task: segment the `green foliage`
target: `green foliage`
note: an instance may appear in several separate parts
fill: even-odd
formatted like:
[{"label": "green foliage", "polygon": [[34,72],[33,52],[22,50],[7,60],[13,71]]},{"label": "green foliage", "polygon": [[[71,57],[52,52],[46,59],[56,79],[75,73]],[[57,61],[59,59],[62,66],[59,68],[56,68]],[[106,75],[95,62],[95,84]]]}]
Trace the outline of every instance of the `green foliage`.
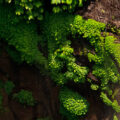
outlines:
[{"label": "green foliage", "polygon": [[83,2],[87,0],[51,0],[51,4],[54,5],[53,8],[53,12],[56,13],[64,11],[72,12],[75,11],[76,8],[78,7],[82,7],[83,6]]},{"label": "green foliage", "polygon": [[113,120],[118,120],[118,119],[116,115],[114,115]]},{"label": "green foliage", "polygon": [[[67,76],[69,80],[71,76],[71,79],[73,79],[75,83],[85,83],[86,78],[85,78],[88,72],[88,71],[87,67],[80,66],[75,63],[72,63],[72,62],[68,64],[68,71],[66,75],[66,78]],[[73,75],[72,77],[70,73],[74,74]]]},{"label": "green foliage", "polygon": [[78,116],[75,115],[70,113],[66,108],[65,109],[61,103],[60,108],[60,115],[61,113],[63,118],[64,116],[64,119],[71,120],[78,120]]},{"label": "green foliage", "polygon": [[[71,80],[75,82],[76,83],[85,83],[86,77],[88,73],[89,70],[87,66],[81,66],[77,64],[76,65],[76,60],[73,54],[74,54],[74,50],[71,46],[71,41],[74,40],[79,40],[80,43],[85,41],[85,43],[88,43],[87,53],[86,57],[88,57],[89,62],[90,62],[94,63],[92,69],[92,74],[100,80],[100,86],[97,85],[92,83],[92,81],[90,82],[91,84],[91,89],[96,91],[99,87],[99,90],[103,91],[100,96],[106,104],[112,107],[115,111],[119,111],[119,107],[116,103],[111,101],[104,92],[108,93],[111,97],[112,95],[112,91],[110,88],[110,84],[113,83],[113,84],[119,82],[120,78],[119,72],[117,67],[110,54],[114,51],[113,48],[108,46],[107,42],[110,42],[106,38],[111,36],[102,36],[101,31],[102,33],[105,29],[106,25],[103,23],[101,23],[91,19],[85,20],[80,16],[78,15],[75,16],[73,15],[70,16],[66,14],[62,14],[48,15],[47,13],[47,17],[43,23],[43,35],[46,37],[43,39],[47,40],[48,49],[49,69],[50,67],[51,76],[57,84],[61,85],[62,84],[63,85]],[[75,115],[75,113],[71,115],[71,106],[68,104],[66,93],[63,98],[65,97],[67,99],[64,99],[60,98],[60,102],[62,103],[61,112],[66,118],[70,120],[74,120],[77,119]],[[119,53],[119,47],[116,47],[116,52],[114,52],[114,56],[117,61],[119,61],[116,54]],[[111,45],[115,46],[116,44],[112,42],[111,41]],[[71,92],[71,97],[74,96]],[[84,57],[84,54],[80,55]],[[119,46],[119,44],[116,45]]]},{"label": "green foliage", "polygon": [[2,3],[4,1],[9,4],[13,6],[15,8],[14,10],[16,15],[20,16],[28,20],[32,20],[35,19],[39,20],[43,20],[44,16],[44,11],[45,11],[47,7],[52,8],[52,11],[55,13],[57,13],[65,11],[70,12],[70,13],[75,11],[76,8],[81,7],[83,6],[83,2],[87,0],[52,0],[48,1],[40,0],[2,0],[0,3]]},{"label": "green foliage", "polygon": [[108,64],[110,65],[106,67],[97,66],[99,65],[94,66],[93,74],[101,79],[101,88],[104,89],[105,89],[105,86],[111,81],[114,83],[118,82],[119,78],[119,74],[118,71],[114,71],[114,67],[116,70],[116,66],[111,64],[112,65]]},{"label": "green foliage", "polygon": [[113,94],[112,95],[112,99],[116,98],[115,97],[118,93],[120,89],[116,88],[118,89],[115,89]]},{"label": "green foliage", "polygon": [[15,99],[22,104],[30,106],[34,106],[35,102],[35,98],[34,100],[32,93],[26,90],[22,90],[19,92],[14,94],[13,97]]},{"label": "green foliage", "polygon": [[[107,85],[109,81],[112,81],[114,83],[118,82],[119,78],[119,74],[116,66],[111,58],[107,52],[106,43],[106,41],[103,36],[102,38],[101,31],[103,31],[105,28],[105,24],[98,22],[94,21],[96,20],[89,19],[86,21],[80,16],[71,16],[71,18],[66,15],[67,17],[63,16],[65,15],[59,14],[61,15],[56,15],[48,17],[47,15],[47,19],[50,21],[45,21],[46,25],[45,24],[46,31],[44,36],[47,36],[48,42],[48,47],[50,55],[50,59],[51,59],[49,66],[50,64],[50,69],[52,72],[53,74],[56,70],[56,76],[55,73],[53,76],[58,79],[58,75],[60,76],[61,84],[63,84],[63,78],[66,83],[67,81],[67,79],[75,79],[73,80],[77,82],[81,81],[81,77],[84,82],[85,75],[87,74],[87,70],[86,67],[81,67],[74,63],[75,61],[72,56],[73,52],[73,50],[72,49],[71,55],[65,54],[71,49],[70,46],[71,43],[69,42],[65,42],[69,40],[67,40],[67,37],[71,32],[74,38],[75,37],[77,33],[78,35],[89,41],[89,44],[95,47],[95,54],[92,54],[90,51],[88,54],[88,58],[90,62],[94,61],[95,63],[95,65],[93,70],[93,74],[98,77],[101,78],[102,83],[101,85],[103,90],[106,84]],[[64,69],[62,68],[66,68],[66,69],[63,74],[59,73]],[[76,73],[73,71],[79,71],[76,77]],[[64,53],[58,53],[58,51],[62,51]],[[68,21],[67,23],[64,21]],[[57,50],[57,47],[58,48],[60,49]],[[80,72],[81,70],[82,72],[82,73]],[[46,34],[49,33],[51,34]],[[109,63],[108,61],[109,59]]]},{"label": "green foliage", "polygon": [[[64,84],[70,80],[72,80],[77,83],[84,83],[85,81],[85,77],[88,72],[88,68],[86,67],[77,65],[75,62],[76,61],[73,55],[74,50],[70,47],[71,43],[67,38],[71,32],[70,29],[70,25],[73,21],[74,16],[71,16],[67,14],[55,14],[53,15],[47,15],[46,20],[45,18],[44,27],[43,25],[44,30],[43,34],[48,41],[47,40],[48,46],[48,50],[49,66],[51,73],[52,77],[57,84]],[[66,21],[68,22],[65,22]]]},{"label": "green foliage", "polygon": [[85,115],[88,111],[88,104],[85,98],[84,98],[77,93],[73,92],[70,90],[66,88],[65,88],[61,90],[60,93],[60,101],[64,108],[72,114],[76,116],[80,116]]},{"label": "green foliage", "polygon": [[91,86],[90,86],[92,90],[98,90],[99,86],[95,84],[91,84]]},{"label": "green foliage", "polygon": [[[59,84],[63,84],[67,82],[67,78],[68,78],[70,77],[66,75],[68,71],[67,68],[68,70],[67,66],[68,62],[72,61],[70,60],[74,61],[74,59],[71,54],[73,51],[73,49],[69,47],[64,47],[60,49],[57,49],[53,55],[51,56],[51,60],[49,65],[50,67],[51,73],[53,77],[54,80]],[[65,68],[66,66],[66,69],[64,73],[63,70]],[[58,79],[58,75],[62,77],[60,77]],[[70,73],[73,74],[73,72]],[[71,77],[72,79],[72,76]]]},{"label": "green foliage", "polygon": [[[112,107],[116,112],[120,112],[120,107],[115,99],[113,102],[109,99],[105,93],[111,93],[109,88],[111,83],[113,84],[118,82],[120,80],[120,76],[117,67],[113,58],[120,64],[120,44],[115,44],[115,38],[112,36],[104,36],[100,33],[105,31],[106,25],[91,19],[85,20],[79,15],[69,15],[65,13],[55,14],[50,14],[46,13],[45,19],[41,23],[41,32],[39,36],[37,32],[38,25],[33,21],[29,24],[23,21],[20,16],[24,16],[26,19],[30,20],[36,18],[41,21],[43,17],[43,5],[44,1],[32,0],[9,0],[8,3],[11,3],[11,6],[0,4],[0,38],[4,38],[7,41],[8,45],[14,47],[19,54],[16,57],[16,53],[9,49],[8,51],[11,56],[18,61],[18,60],[29,63],[34,63],[39,65],[43,65],[47,69],[49,60],[49,68],[51,75],[52,79],[58,84],[63,86],[63,85],[71,80],[76,83],[85,83],[87,75],[90,69],[93,75],[100,80],[100,84],[99,89],[102,91],[100,96],[105,104]],[[60,100],[62,108],[62,112],[69,120],[73,120],[77,119],[76,116],[80,116],[86,114],[88,110],[88,104],[86,100],[77,93],[72,92],[68,89],[64,89],[60,91]],[[82,43],[87,43],[89,47],[88,48],[86,54],[82,54],[81,57],[84,56],[88,58],[89,62],[93,63],[92,69],[88,65],[84,66],[81,62],[78,66],[74,53],[74,49],[71,47],[74,40],[78,40],[78,42]],[[54,13],[69,10],[70,12],[74,11],[77,7],[81,6],[83,2],[82,0],[76,1],[78,0],[51,0],[52,5]],[[18,100],[20,103],[25,104],[32,106],[34,105],[34,99],[31,93],[22,89],[20,92],[15,94],[14,98]],[[38,48],[38,43],[40,43],[48,54],[48,62],[43,55]],[[90,81],[92,90],[97,90],[99,87],[91,82]],[[15,17],[14,10],[18,16],[20,17]],[[7,87],[8,93],[12,90]],[[82,47],[86,47],[83,45],[81,44]],[[15,6],[15,11],[13,7],[13,6]],[[8,86],[12,86],[10,83]]]},{"label": "green foliage", "polygon": [[0,90],[2,88],[3,89],[4,88],[6,93],[9,95],[10,95],[13,90],[13,89],[15,86],[13,82],[11,81],[7,81],[4,83],[1,79],[0,81]]},{"label": "green foliage", "polygon": [[[85,81],[85,77],[88,72],[88,69],[86,67],[82,67],[76,64],[75,61],[75,60],[71,53],[73,53],[73,49],[69,47],[62,47],[61,49],[57,49],[57,52],[56,50],[53,57],[52,55],[52,58],[49,65],[50,65],[51,71],[53,76],[55,80],[58,84],[63,84],[67,82],[68,80],[72,80],[77,83],[77,82],[80,83],[84,83]],[[61,79],[57,77],[59,76],[56,75],[59,75],[59,73],[62,75]],[[57,80],[59,79],[59,81]]]},{"label": "green foliage", "polygon": [[109,106],[112,106],[112,101],[107,97],[108,96],[104,93],[102,91],[100,96],[104,103]]},{"label": "green foliage", "polygon": [[101,88],[104,89],[105,89],[105,86],[109,84],[110,80],[112,83],[116,83],[120,80],[120,76],[117,68],[111,57],[106,57],[105,55],[104,59],[105,59],[103,64],[102,65],[96,64],[93,68],[93,73],[92,71],[93,74],[101,79]]},{"label": "green foliage", "polygon": [[108,52],[112,54],[115,59],[119,64],[120,67],[120,53],[119,52],[120,48],[120,44],[117,44],[113,42],[117,39],[113,36],[107,36],[105,39],[105,47]]},{"label": "green foliage", "polygon": [[71,30],[73,35],[78,34],[83,36],[83,38],[88,38],[86,39],[90,41],[89,42],[93,45],[95,45],[98,41],[98,39],[101,39],[99,38],[104,39],[102,38],[101,37],[101,31],[105,29],[105,24],[103,23],[101,23],[91,19],[89,19],[85,21],[81,16],[77,15],[74,17],[74,21],[71,25]]},{"label": "green foliage", "polygon": [[120,106],[118,104],[117,100],[114,100],[112,104],[112,108],[118,113],[120,112]]},{"label": "green foliage", "polygon": [[4,86],[5,90],[8,95],[10,95],[12,91],[15,86],[13,82],[9,81],[7,81]]},{"label": "green foliage", "polygon": [[35,23],[33,22],[30,24],[28,24],[23,21],[19,22],[13,13],[11,8],[8,7],[8,10],[6,5],[6,8],[4,5],[4,7],[0,5],[0,37],[5,39],[8,43],[9,46],[14,46],[18,52],[19,52],[20,58],[18,58],[19,56],[14,56],[15,54],[11,51],[8,52],[11,54],[14,59],[18,59],[19,63],[20,61],[22,62],[33,63],[37,64],[42,65],[47,69],[47,61],[45,57],[43,55],[39,50],[38,48],[38,44],[40,37],[37,33],[37,27]]},{"label": "green foliage", "polygon": [[[88,58],[88,59],[90,62],[94,62],[96,64],[93,67],[93,69],[92,74],[99,78],[100,78],[101,82],[101,89],[104,90],[105,90],[110,82],[116,83],[117,82],[120,80],[120,76],[117,68],[111,56],[110,57],[110,53],[114,55],[115,59],[119,62],[119,49],[120,44],[116,44],[113,42],[115,39],[115,38],[110,36],[106,36],[105,39],[101,34],[101,33],[105,28],[105,24],[101,23],[91,19],[89,19],[85,21],[82,17],[77,15],[76,17],[75,15],[74,21],[71,25],[71,30],[74,37],[76,37],[76,35],[81,37],[81,36],[85,39],[89,41],[89,46],[90,44],[93,48],[94,46],[94,52],[89,49]],[[110,39],[111,37],[111,41]]]},{"label": "green foliage", "polygon": [[120,106],[119,106],[117,101],[115,99],[113,102],[109,99],[105,93],[104,94],[102,91],[100,96],[103,101],[106,105],[111,106],[116,112],[120,112]]},{"label": "green foliage", "polygon": [[43,15],[44,11],[43,4],[43,0],[6,0],[6,3],[7,1],[10,5],[10,3],[14,4],[15,8],[15,14],[19,16],[22,15],[20,16],[24,16],[25,19],[31,20],[37,18],[39,20],[43,20]]}]

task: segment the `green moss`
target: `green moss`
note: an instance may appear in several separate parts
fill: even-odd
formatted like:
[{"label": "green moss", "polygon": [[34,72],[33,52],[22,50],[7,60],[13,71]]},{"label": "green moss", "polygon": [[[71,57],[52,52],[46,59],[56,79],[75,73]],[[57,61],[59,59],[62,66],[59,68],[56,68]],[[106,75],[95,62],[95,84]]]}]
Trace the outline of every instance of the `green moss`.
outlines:
[{"label": "green moss", "polygon": [[90,86],[92,90],[98,90],[99,86],[95,84],[91,84],[91,86]]},{"label": "green moss", "polygon": [[34,100],[32,93],[26,90],[21,90],[20,92],[13,94],[13,98],[17,100],[19,102],[24,105],[33,106],[34,106],[35,102],[35,98]]},{"label": "green moss", "polygon": [[[40,51],[39,52],[38,45],[40,37],[37,33],[37,27],[35,23],[33,21],[31,24],[27,24],[27,23],[23,21],[19,22],[13,13],[11,9],[11,8],[6,9],[5,5],[4,7],[0,5],[0,35],[1,35],[0,37],[5,39],[8,43],[9,46],[13,46],[19,53],[20,57],[21,58],[18,58],[19,56],[15,59],[19,59],[20,60],[18,61],[24,62],[24,61],[31,64],[34,63],[39,65],[43,65],[44,68],[47,69],[47,64],[48,64],[46,59]],[[12,58],[13,57],[15,58],[13,55],[13,52],[9,54],[12,54]]]},{"label": "green moss", "polygon": [[77,93],[71,91],[71,90],[64,88],[66,89],[62,89],[60,92],[60,101],[64,108],[72,114],[76,116],[80,116],[85,115],[88,111],[88,104],[85,98],[84,98]]},{"label": "green moss", "polygon": [[120,67],[120,53],[119,52],[120,48],[120,44],[117,44],[113,42],[117,39],[113,36],[107,36],[105,39],[105,47],[108,52],[112,54],[115,59],[119,64]]}]

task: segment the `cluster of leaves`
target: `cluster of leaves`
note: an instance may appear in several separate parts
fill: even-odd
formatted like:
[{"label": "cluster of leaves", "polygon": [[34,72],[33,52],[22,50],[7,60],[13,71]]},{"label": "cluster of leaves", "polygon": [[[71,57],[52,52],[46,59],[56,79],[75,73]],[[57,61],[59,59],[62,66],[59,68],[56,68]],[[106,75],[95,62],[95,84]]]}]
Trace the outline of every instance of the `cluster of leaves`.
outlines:
[{"label": "cluster of leaves", "polygon": [[72,12],[76,9],[74,8],[81,7],[83,6],[83,2],[87,0],[51,0],[51,4],[54,5],[53,8],[53,12],[56,13],[64,11],[66,11]]},{"label": "cluster of leaves", "polygon": [[21,16],[20,15],[24,16],[25,19],[31,20],[35,18],[37,18],[39,20],[43,20],[43,14],[44,10],[43,5],[43,0],[5,0],[6,2],[10,4],[10,3],[14,4],[15,8],[15,11],[16,15],[17,15]]},{"label": "cluster of leaves", "polygon": [[118,120],[118,119],[116,115],[114,115],[113,120]]},{"label": "cluster of leaves", "polygon": [[[75,82],[83,83],[85,82],[85,78],[88,73],[88,70],[86,66],[81,66],[76,64],[76,60],[74,56],[73,55],[74,50],[70,47],[71,43],[68,36],[72,35],[73,38],[76,38],[76,35],[78,40],[81,40],[81,37],[85,40],[89,42],[90,47],[88,51],[87,55],[89,62],[93,62],[92,73],[94,76],[101,80],[100,82],[100,86],[96,84],[92,84],[91,87],[94,91],[99,89],[104,92],[105,91],[111,94],[112,92],[110,88],[110,84],[108,83],[116,83],[120,80],[120,76],[118,70],[118,69],[112,57],[110,56],[112,55],[118,63],[120,62],[119,57],[119,44],[115,44],[114,42],[115,38],[106,34],[104,36],[100,33],[105,30],[106,25],[103,23],[101,23],[91,19],[85,20],[80,16],[79,15],[73,16],[74,15],[69,16],[65,14],[67,16],[65,16],[61,14],[57,14],[51,16],[47,15],[47,21],[46,19],[43,27],[45,28],[44,33],[45,39],[47,39],[49,56],[48,54],[49,61],[49,65],[52,77],[58,84],[62,84],[66,83],[70,80],[72,80]],[[116,101],[114,101],[111,106],[115,110],[119,109],[118,105]],[[66,96],[66,94],[64,91],[64,95]],[[65,100],[63,99],[62,103]],[[104,99],[103,102],[105,102]],[[62,100],[62,95],[61,98]]]},{"label": "cluster of leaves", "polygon": [[12,92],[15,86],[15,84],[11,81],[10,80],[5,82],[5,84],[1,79],[0,82],[0,88],[4,89],[7,94],[10,95]]},{"label": "cluster of leaves", "polygon": [[[97,78],[101,80],[100,89],[101,91],[105,91],[109,93],[107,94],[111,94],[110,85],[112,83],[117,83],[120,79],[120,75],[118,69],[114,60],[113,61],[113,57],[119,64],[120,60],[120,51],[119,53],[120,48],[120,44],[115,44],[114,42],[116,38],[105,33],[105,34],[104,38],[101,33],[105,28],[105,24],[97,22],[93,20],[89,19],[86,21],[83,20],[81,16],[76,16],[76,17],[73,24],[71,24],[72,33],[75,37],[76,34],[78,34],[87,40],[89,40],[89,42],[92,47],[94,47],[94,53],[90,52],[89,51],[88,56],[89,62],[94,62],[94,64],[92,68],[92,74],[96,76]],[[120,108],[116,100],[113,102],[107,98],[107,97],[103,92],[101,95],[102,100],[108,105],[112,107],[116,112],[120,112],[119,109]],[[93,88],[93,85],[92,86]]]},{"label": "cluster of leaves", "polygon": [[[43,34],[44,38],[43,40],[46,44],[47,42],[48,50],[48,54],[49,66],[51,74],[52,79],[59,85],[63,85],[62,86],[70,80],[74,81],[76,83],[83,83],[85,82],[85,78],[88,72],[88,68],[83,66],[80,66],[76,64],[76,60],[74,56],[73,55],[74,50],[71,47],[71,42],[67,37],[71,34],[70,25],[73,21],[74,16],[73,16],[66,14],[61,14],[61,13],[59,14],[49,15],[49,13],[42,24],[43,26]],[[87,105],[87,103],[85,99],[77,94],[77,93],[72,92],[68,89],[63,89],[65,90],[61,91],[60,96],[61,106],[65,106],[61,108],[63,112],[62,112],[66,117],[71,116],[71,117],[67,118],[70,120],[77,119],[76,116],[84,115],[87,111],[88,110]],[[73,106],[75,107],[77,104],[79,107],[79,109],[77,113],[73,113],[76,111],[74,110],[72,111],[72,105],[70,109],[67,108],[70,108],[66,106],[67,104],[67,98],[68,100],[72,99],[74,97],[73,103],[74,103],[76,99],[76,102]],[[69,100],[69,105],[70,107],[72,100],[71,102]],[[66,105],[62,103],[66,101]],[[79,99],[77,102],[77,96],[79,96],[78,99]],[[65,96],[69,96],[66,98],[65,100]],[[80,102],[81,104],[78,103]],[[80,108],[81,106],[81,110]],[[68,22],[65,22],[66,21]],[[45,41],[46,40],[48,41]]]},{"label": "cluster of leaves", "polygon": [[110,57],[104,66],[96,65],[93,67],[94,71],[93,69],[93,74],[101,79],[101,88],[102,90],[106,90],[108,86],[108,85],[110,82],[115,83],[116,83],[120,80],[120,76],[116,66],[114,62],[110,60]]},{"label": "cluster of leaves", "polygon": [[99,86],[96,84],[91,84],[91,86],[90,86],[92,90],[98,90]]},{"label": "cluster of leaves", "polygon": [[66,88],[63,88],[60,92],[60,101],[61,103],[64,108],[65,109],[69,112],[70,112],[72,116],[81,116],[85,115],[88,111],[88,109],[89,105],[86,99],[79,95],[79,94],[72,91]]},{"label": "cluster of leaves", "polygon": [[113,106],[112,107],[116,112],[120,112],[120,106],[119,106],[117,101],[115,99],[113,102],[109,99],[105,93],[101,92],[101,95],[100,96],[104,103],[109,106]]},{"label": "cluster of leaves", "polygon": [[[88,72],[88,71],[87,67],[77,65],[75,62],[76,62],[74,55],[73,57],[73,53],[74,51],[72,47],[71,49],[71,44],[70,40],[67,39],[67,37],[70,33],[70,23],[72,23],[73,19],[74,18],[69,15],[65,14],[58,14],[54,15],[48,15],[45,20],[43,28],[46,28],[42,31],[44,31],[43,35],[46,36],[44,39],[47,39],[48,46],[48,50],[49,56],[48,54],[49,61],[49,65],[52,77],[57,84],[65,84],[68,80],[72,80],[77,83],[84,83],[85,81],[85,77]],[[65,22],[66,21],[68,22]]]},{"label": "cluster of leaves", "polygon": [[5,90],[5,91],[9,96],[11,94],[15,86],[13,82],[11,81],[7,81],[4,83],[1,79],[0,82],[0,112],[5,110],[4,109],[3,103],[4,97],[1,92],[1,89]]},{"label": "cluster of leaves", "polygon": [[114,36],[107,36],[105,39],[106,43],[105,41],[105,46],[107,51],[112,54],[112,55],[119,64],[119,68],[120,66],[120,53],[119,52],[120,48],[120,44],[114,43],[116,39]]},{"label": "cluster of leaves", "polygon": [[30,92],[26,90],[22,90],[19,92],[14,94],[13,97],[15,99],[22,104],[30,106],[34,106],[35,102],[35,100],[31,92]]},{"label": "cluster of leaves", "polygon": [[[80,66],[75,63],[75,59],[72,54],[73,53],[73,49],[69,46],[64,46],[66,47],[63,47],[59,49],[57,49],[53,55],[52,54],[51,60],[49,65],[50,67],[53,78],[58,84],[63,84],[67,82],[68,80],[72,80],[76,83],[84,83],[85,81],[85,77],[88,72],[88,71],[87,67]],[[58,75],[60,76],[58,79]]]},{"label": "cluster of leaves", "polygon": [[44,12],[47,7],[50,6],[48,7],[53,9],[51,10],[55,13],[61,12],[64,11],[71,12],[75,11],[76,8],[81,7],[83,6],[83,2],[87,0],[51,0],[47,1],[41,0],[1,0],[1,3],[5,1],[6,2],[9,4],[12,4],[14,6],[15,10],[15,14],[19,16],[21,16],[28,20],[32,20],[36,18],[37,19],[41,21],[42,19],[43,21],[44,16]]}]

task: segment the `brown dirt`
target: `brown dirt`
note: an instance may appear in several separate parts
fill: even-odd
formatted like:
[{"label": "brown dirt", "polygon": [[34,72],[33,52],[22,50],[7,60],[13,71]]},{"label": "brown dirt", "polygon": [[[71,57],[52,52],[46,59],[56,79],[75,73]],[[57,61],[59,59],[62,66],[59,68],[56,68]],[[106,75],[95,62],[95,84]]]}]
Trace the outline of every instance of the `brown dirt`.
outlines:
[{"label": "brown dirt", "polygon": [[94,19],[98,21],[103,22],[107,24],[111,23],[117,25],[115,26],[120,27],[120,0],[95,0],[95,2],[93,1],[92,0],[89,6],[88,6],[86,10],[78,10],[77,13],[83,16],[83,17],[88,19],[89,18]]}]

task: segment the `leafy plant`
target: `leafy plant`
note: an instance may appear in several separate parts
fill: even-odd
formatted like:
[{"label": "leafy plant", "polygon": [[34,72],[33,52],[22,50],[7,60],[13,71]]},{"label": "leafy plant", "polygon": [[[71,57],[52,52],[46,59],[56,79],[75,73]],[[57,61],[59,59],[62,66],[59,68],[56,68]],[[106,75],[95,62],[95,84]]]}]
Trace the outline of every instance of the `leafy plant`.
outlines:
[{"label": "leafy plant", "polygon": [[60,93],[60,101],[64,108],[72,114],[76,116],[78,116],[85,115],[88,111],[88,105],[89,107],[87,100],[81,96],[77,93],[74,92],[66,88],[65,88],[61,90]]},{"label": "leafy plant", "polygon": [[[74,40],[79,40],[79,42],[84,42],[85,40],[88,44],[87,52],[86,53],[81,55],[81,57],[87,57],[89,61],[89,62],[93,64],[92,69],[92,75],[93,75],[100,80],[100,85],[94,85],[91,80],[91,87],[94,91],[98,89],[102,92],[100,97],[102,98],[105,103],[106,104],[112,107],[115,111],[119,111],[119,106],[115,103],[111,101],[104,92],[108,93],[111,97],[112,96],[112,92],[110,88],[110,84],[118,83],[120,79],[120,75],[119,74],[118,69],[111,55],[112,54],[114,55],[116,61],[120,62],[119,61],[117,53],[119,53],[119,47],[116,47],[116,53],[114,49],[112,50],[116,45],[113,41],[112,43],[111,41],[112,48],[108,46],[107,42],[110,42],[108,38],[110,38],[110,36],[106,33],[103,37],[101,33],[105,30],[106,25],[103,23],[101,23],[91,19],[85,20],[80,16],[78,15],[72,15],[70,16],[66,14],[57,14],[51,15],[47,14],[46,16],[47,16],[44,22],[43,23],[43,35],[45,36],[45,40],[47,40],[48,46],[48,52],[49,66],[51,74],[52,79],[58,84],[63,86],[65,85],[71,80],[76,83],[85,83],[86,78],[89,71],[90,66],[83,66],[76,64],[76,61],[74,53],[74,49],[71,48],[71,41]],[[68,116],[70,111],[66,109],[64,105],[62,105],[62,111],[66,111],[67,112],[62,112],[63,115]],[[75,119],[73,115],[73,118],[72,117],[66,118],[70,119]],[[115,53],[111,53],[111,51],[114,52]],[[63,100],[61,103],[65,102]],[[119,44],[117,44],[117,46],[119,46]]]},{"label": "leafy plant", "polygon": [[116,115],[114,115],[113,120],[118,120],[118,119]]},{"label": "leafy plant", "polygon": [[104,93],[102,91],[100,96],[105,104],[109,106],[112,106],[112,101],[107,97],[108,96]]},{"label": "leafy plant", "polygon": [[15,10],[15,14],[19,16],[21,15],[24,16],[25,19],[31,20],[37,18],[39,20],[43,20],[43,14],[44,10],[43,5],[44,7],[43,2],[43,0],[6,0],[6,2],[10,4],[11,3],[13,3],[16,9]]},{"label": "leafy plant", "polygon": [[56,13],[64,11],[72,12],[78,7],[82,7],[83,6],[83,2],[87,0],[51,0],[51,4],[54,5],[53,8],[53,12]]},{"label": "leafy plant", "polygon": [[104,39],[106,40],[105,46],[107,51],[113,55],[115,59],[119,64],[120,67],[120,53],[119,55],[120,44],[116,44],[113,42],[117,39],[113,36],[108,36]]},{"label": "leafy plant", "polygon": [[115,99],[113,102],[108,98],[106,94],[102,92],[100,96],[105,104],[112,107],[116,112],[120,112],[120,106],[119,106],[117,101]]},{"label": "leafy plant", "polygon": [[25,104],[29,106],[34,106],[35,102],[35,98],[34,100],[32,93],[26,90],[22,90],[19,92],[14,94],[13,97],[15,99],[22,104],[24,104],[25,106]]},{"label": "leafy plant", "polygon": [[98,90],[99,86],[95,84],[91,84],[91,89],[94,90]]},{"label": "leafy plant", "polygon": [[1,3],[4,1],[8,3],[8,4],[12,4],[15,8],[15,14],[19,16],[23,16],[25,19],[30,20],[37,19],[41,21],[42,19],[43,21],[44,16],[44,12],[47,7],[50,6],[48,7],[52,8],[52,11],[55,13],[61,12],[63,11],[74,12],[76,8],[81,7],[83,6],[83,2],[87,0],[50,0],[48,3],[48,0],[46,4],[46,1],[42,0],[2,0]]}]

